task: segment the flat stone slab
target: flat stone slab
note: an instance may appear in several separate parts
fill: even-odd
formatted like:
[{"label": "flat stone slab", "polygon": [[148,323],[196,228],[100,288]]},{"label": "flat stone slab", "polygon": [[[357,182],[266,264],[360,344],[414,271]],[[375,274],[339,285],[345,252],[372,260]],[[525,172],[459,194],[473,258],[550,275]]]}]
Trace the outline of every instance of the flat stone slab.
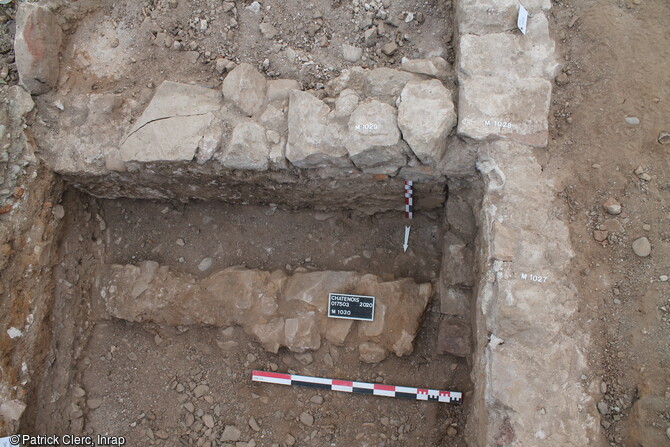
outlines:
[{"label": "flat stone slab", "polygon": [[457,20],[460,34],[479,34],[498,33],[515,30],[517,26],[517,21],[519,6],[522,4],[534,17],[543,11],[548,11],[551,7],[551,0],[525,0],[521,2],[518,0],[459,0],[457,3]]},{"label": "flat stone slab", "polygon": [[533,146],[546,147],[548,140],[548,118],[552,86],[550,82],[539,78],[519,79],[513,80],[495,77],[473,77],[462,81],[459,92],[459,121],[457,129],[459,135],[477,140],[510,139]]},{"label": "flat stone slab", "polygon": [[152,100],[120,145],[120,156],[123,161],[151,162],[170,161],[189,161],[194,158],[201,139],[211,133],[217,133],[212,126],[215,120],[215,113],[221,109],[221,95],[219,91],[197,86],[164,81],[156,92]]},{"label": "flat stone slab", "polygon": [[461,81],[471,76],[489,76],[510,79],[537,77],[553,80],[558,73],[561,67],[555,57],[555,44],[549,33],[548,22],[544,14],[538,14],[529,20],[527,34],[500,33],[480,35],[468,34],[461,36],[458,63],[458,76]]}]

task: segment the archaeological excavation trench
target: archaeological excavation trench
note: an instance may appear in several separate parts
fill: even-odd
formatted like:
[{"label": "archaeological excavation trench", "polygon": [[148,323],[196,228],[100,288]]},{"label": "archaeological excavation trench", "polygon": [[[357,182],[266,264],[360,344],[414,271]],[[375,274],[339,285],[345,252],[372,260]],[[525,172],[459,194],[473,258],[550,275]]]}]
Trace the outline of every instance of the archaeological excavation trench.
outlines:
[{"label": "archaeological excavation trench", "polygon": [[[123,436],[128,445],[266,446],[320,445],[539,445],[586,445],[593,434],[593,406],[575,378],[584,367],[581,353],[588,341],[571,322],[576,299],[573,286],[566,281],[533,282],[538,275],[556,278],[572,257],[566,229],[553,208],[553,192],[533,154],[547,145],[551,81],[559,69],[545,16],[550,2],[527,2],[532,14],[525,37],[515,30],[518,2],[461,1],[455,6],[454,67],[445,51],[399,60],[395,67],[349,66],[310,86],[260,70],[253,63],[211,60],[221,83],[164,79],[145,90],[106,87],[102,81],[89,90],[77,87],[70,77],[47,78],[26,68],[21,80],[34,99],[18,86],[4,95],[15,143],[34,156],[33,184],[48,192],[12,198],[26,203],[21,222],[50,218],[48,229],[24,241],[25,264],[33,266],[13,285],[36,295],[32,302],[8,306],[14,343],[22,343],[5,365],[17,374],[6,393],[5,428],[14,432]],[[341,393],[251,382],[253,370],[461,392],[461,405]],[[328,293],[375,296],[374,319],[366,321],[328,317]],[[76,55],[90,30],[82,28],[65,37],[61,71],[85,58],[88,68],[101,54]],[[25,4],[19,12],[19,23],[39,20],[60,41],[60,24],[46,8]],[[167,38],[148,17],[138,29],[153,41]],[[364,35],[372,48],[384,29],[382,13]],[[444,33],[451,35],[452,6],[442,5]],[[37,38],[17,28],[17,42]],[[45,71],[59,59],[40,61]],[[409,24],[415,14],[399,11]],[[39,266],[39,281],[29,273]]]}]

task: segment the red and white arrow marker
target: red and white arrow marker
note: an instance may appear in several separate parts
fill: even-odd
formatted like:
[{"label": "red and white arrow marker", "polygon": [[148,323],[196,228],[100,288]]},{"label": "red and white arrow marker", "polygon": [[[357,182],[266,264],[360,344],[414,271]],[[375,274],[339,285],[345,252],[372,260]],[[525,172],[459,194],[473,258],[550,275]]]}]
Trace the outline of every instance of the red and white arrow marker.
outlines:
[{"label": "red and white arrow marker", "polygon": [[368,383],[288,374],[268,372],[253,370],[252,375],[252,381],[294,386],[302,386],[343,392],[402,398],[447,403],[462,403],[462,393],[458,392],[426,389]]}]

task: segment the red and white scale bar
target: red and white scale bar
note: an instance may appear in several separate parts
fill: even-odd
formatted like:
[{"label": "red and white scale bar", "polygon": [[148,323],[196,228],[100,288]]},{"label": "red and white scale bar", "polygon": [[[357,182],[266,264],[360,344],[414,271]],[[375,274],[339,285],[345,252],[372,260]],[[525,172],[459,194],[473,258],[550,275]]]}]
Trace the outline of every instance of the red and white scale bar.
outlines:
[{"label": "red and white scale bar", "polygon": [[404,188],[405,204],[405,208],[406,218],[411,219],[413,218],[413,182],[406,179]]},{"label": "red and white scale bar", "polygon": [[285,385],[310,387],[334,391],[392,397],[448,403],[462,403],[462,393],[459,392],[425,389],[359,382],[279,373],[253,370],[252,375],[253,381]]}]

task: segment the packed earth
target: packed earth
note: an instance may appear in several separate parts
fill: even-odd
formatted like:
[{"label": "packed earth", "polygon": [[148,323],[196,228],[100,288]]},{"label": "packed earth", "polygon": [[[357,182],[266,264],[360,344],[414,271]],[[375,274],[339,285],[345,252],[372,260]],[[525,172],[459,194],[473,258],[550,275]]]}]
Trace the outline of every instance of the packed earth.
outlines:
[{"label": "packed earth", "polygon": [[[151,0],[140,2],[101,0],[0,1],[0,445],[88,445],[233,447],[274,446],[670,446],[670,3],[663,0],[570,1],[550,0]],[[308,388],[298,375],[325,379]],[[259,371],[276,383],[258,381]]]}]

